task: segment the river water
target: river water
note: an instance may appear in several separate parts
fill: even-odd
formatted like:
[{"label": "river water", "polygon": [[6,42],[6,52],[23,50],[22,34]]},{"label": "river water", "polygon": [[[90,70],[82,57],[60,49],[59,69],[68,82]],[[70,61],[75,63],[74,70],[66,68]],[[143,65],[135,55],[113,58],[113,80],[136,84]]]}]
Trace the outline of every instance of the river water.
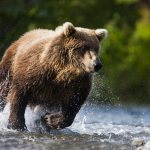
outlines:
[{"label": "river water", "polygon": [[131,145],[133,138],[138,138],[143,139],[146,143],[150,138],[150,107],[140,107],[106,106],[102,106],[89,104],[85,104],[80,111],[76,117],[74,123],[68,128],[61,130],[45,131],[40,124],[38,120],[38,113],[33,112],[30,108],[27,108],[25,116],[27,126],[30,132],[19,132],[6,129],[9,110],[9,105],[7,105],[2,113],[0,113],[0,150],[69,150],[78,150],[82,149],[87,150],[93,150],[91,149],[98,150],[100,149],[105,150],[132,150],[137,149]]}]

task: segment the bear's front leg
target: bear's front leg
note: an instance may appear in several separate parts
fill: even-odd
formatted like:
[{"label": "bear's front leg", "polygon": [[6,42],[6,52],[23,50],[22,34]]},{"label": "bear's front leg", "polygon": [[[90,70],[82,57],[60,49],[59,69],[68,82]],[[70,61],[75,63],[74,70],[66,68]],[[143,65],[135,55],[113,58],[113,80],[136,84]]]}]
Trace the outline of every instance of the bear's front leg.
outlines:
[{"label": "bear's front leg", "polygon": [[[45,126],[50,129],[62,129],[66,127],[69,127],[73,122],[77,113],[78,113],[80,109],[87,97],[89,92],[88,91],[83,93],[79,92],[77,92],[76,91],[75,96],[74,96],[70,98],[69,103],[63,103],[61,107],[62,107],[62,108],[61,112],[54,114],[52,114],[48,113],[41,118],[41,120],[44,125]],[[80,89],[81,91],[81,88]]]},{"label": "bear's front leg", "polygon": [[73,123],[74,119],[80,108],[82,104],[78,105],[76,105],[73,103],[71,103],[71,104],[67,106],[63,106],[62,109],[62,111],[58,113],[54,114],[48,113],[41,117],[42,125],[43,125],[48,129],[62,129],[66,127],[68,127]]},{"label": "bear's front leg", "polygon": [[41,117],[42,125],[48,129],[62,129],[66,127],[69,127],[73,122],[76,115],[78,111],[76,110],[77,111],[73,110],[75,111],[70,111],[70,109],[69,109],[66,111],[61,112],[54,114],[48,113]]},{"label": "bear's front leg", "polygon": [[61,128],[62,121],[63,123],[65,119],[63,113],[61,112],[54,114],[47,113],[43,116],[41,118],[42,124],[48,129],[61,129],[62,127]]},{"label": "bear's front leg", "polygon": [[10,129],[19,130],[17,131],[22,131],[27,130],[25,123],[25,120],[24,115],[27,104],[27,102],[25,98],[19,93],[18,95],[18,92],[14,90],[12,91],[11,91],[8,97],[10,101],[10,114],[8,122],[8,128]]}]

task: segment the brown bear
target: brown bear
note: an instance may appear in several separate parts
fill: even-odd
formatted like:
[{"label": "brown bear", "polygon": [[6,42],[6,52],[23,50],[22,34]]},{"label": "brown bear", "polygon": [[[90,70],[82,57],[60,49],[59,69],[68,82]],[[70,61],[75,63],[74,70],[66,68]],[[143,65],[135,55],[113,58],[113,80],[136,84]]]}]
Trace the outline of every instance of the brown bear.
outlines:
[{"label": "brown bear", "polygon": [[8,124],[8,128],[20,130],[25,130],[26,128],[24,114],[27,105],[34,107],[38,105],[47,110],[52,107],[60,107],[61,111],[53,114],[47,111],[45,115],[41,117],[42,122],[50,129],[55,129],[64,128],[70,126],[79,110],[86,99],[91,89],[92,77],[93,73],[101,68],[102,64],[98,58],[99,50],[99,43],[107,36],[107,30],[101,29],[94,30],[85,28],[74,27],[72,23],[67,22],[54,30],[39,29],[31,31],[25,34],[12,44],[10,46],[6,51],[0,63],[0,74],[1,72],[0,81],[1,85],[0,92],[1,102],[4,108],[5,103],[4,100],[10,103],[10,114]]}]

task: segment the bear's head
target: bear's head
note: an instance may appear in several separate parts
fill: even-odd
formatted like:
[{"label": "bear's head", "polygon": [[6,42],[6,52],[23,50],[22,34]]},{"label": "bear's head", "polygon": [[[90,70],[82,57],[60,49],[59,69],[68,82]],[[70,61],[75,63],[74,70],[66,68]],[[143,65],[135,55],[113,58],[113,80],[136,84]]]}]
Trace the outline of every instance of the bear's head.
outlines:
[{"label": "bear's head", "polygon": [[61,59],[65,60],[62,62],[66,62],[65,64],[71,63],[74,66],[83,71],[88,73],[92,73],[98,71],[102,66],[102,64],[98,57],[99,55],[100,44],[103,39],[106,38],[107,34],[107,30],[105,29],[98,29],[94,30],[85,28],[75,27],[74,27],[72,23],[68,22],[67,22],[63,24],[63,26],[56,28],[56,31],[58,31],[59,35],[55,41],[54,40],[55,45],[59,45],[61,55],[63,55],[63,57]]}]

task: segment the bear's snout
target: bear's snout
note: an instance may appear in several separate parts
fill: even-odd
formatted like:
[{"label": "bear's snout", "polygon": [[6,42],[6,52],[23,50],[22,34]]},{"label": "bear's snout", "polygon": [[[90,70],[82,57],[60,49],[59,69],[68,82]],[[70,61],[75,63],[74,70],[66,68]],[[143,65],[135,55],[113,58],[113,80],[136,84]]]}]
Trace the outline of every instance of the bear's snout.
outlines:
[{"label": "bear's snout", "polygon": [[94,70],[95,72],[99,71],[102,67],[102,62],[101,61],[97,59],[94,63]]}]

